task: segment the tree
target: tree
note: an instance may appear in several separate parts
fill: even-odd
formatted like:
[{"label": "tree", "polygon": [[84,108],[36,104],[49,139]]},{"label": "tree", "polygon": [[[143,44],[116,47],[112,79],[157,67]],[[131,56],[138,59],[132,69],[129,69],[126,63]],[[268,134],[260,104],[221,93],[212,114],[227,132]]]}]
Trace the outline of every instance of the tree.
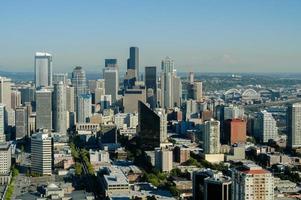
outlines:
[{"label": "tree", "polygon": [[82,174],[82,165],[81,164],[76,162],[75,165],[75,173],[78,177],[79,176]]}]

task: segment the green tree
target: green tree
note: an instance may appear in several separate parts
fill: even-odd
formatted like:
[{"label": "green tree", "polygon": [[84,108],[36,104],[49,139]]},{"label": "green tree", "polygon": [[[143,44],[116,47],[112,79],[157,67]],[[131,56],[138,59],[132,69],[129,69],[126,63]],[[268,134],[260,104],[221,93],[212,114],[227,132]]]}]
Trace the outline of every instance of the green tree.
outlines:
[{"label": "green tree", "polygon": [[82,165],[81,164],[76,162],[75,165],[75,174],[79,176],[82,174]]}]

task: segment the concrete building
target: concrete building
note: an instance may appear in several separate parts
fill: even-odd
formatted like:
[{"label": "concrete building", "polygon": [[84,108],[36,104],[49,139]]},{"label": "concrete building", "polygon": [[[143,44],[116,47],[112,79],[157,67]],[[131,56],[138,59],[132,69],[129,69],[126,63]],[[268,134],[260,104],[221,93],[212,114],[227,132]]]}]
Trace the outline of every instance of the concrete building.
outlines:
[{"label": "concrete building", "polygon": [[66,87],[62,81],[59,82],[54,84],[53,101],[53,124],[54,130],[62,135],[66,135],[67,131],[67,102]]},{"label": "concrete building", "polygon": [[52,91],[47,89],[42,89],[37,91],[36,92],[36,129],[45,129],[52,130]]},{"label": "concrete building", "polygon": [[138,112],[138,101],[142,101],[142,102],[146,103],[146,92],[144,87],[140,87],[142,88],[138,88],[128,89],[124,92],[123,101],[124,112],[127,113],[134,113]]},{"label": "concrete building", "polygon": [[119,81],[118,70],[119,69],[115,68],[108,67],[103,70],[103,75],[105,82],[105,94],[107,95],[111,95],[112,101],[112,103],[115,103],[117,101],[118,97]]},{"label": "concrete building", "polygon": [[39,132],[35,134],[32,135],[31,140],[31,171],[33,174],[42,175],[50,175],[52,174],[53,160],[53,143],[52,139],[49,135],[49,134],[48,130],[44,129]]},{"label": "concrete building", "polygon": [[204,153],[207,154],[219,154],[220,152],[220,122],[212,119],[213,120],[207,121],[204,123],[203,140],[203,145]]},{"label": "concrete building", "polygon": [[163,148],[156,148],[155,151],[155,168],[163,172],[170,172],[173,168],[173,152],[171,150]]},{"label": "concrete building", "polygon": [[0,77],[0,103],[5,105],[6,108],[9,109],[11,108],[11,79],[4,77]]},{"label": "concrete building", "polygon": [[272,114],[264,110],[259,113],[255,121],[255,137],[261,142],[266,143],[270,140],[275,140],[278,136],[278,130],[277,123]]},{"label": "concrete building", "polygon": [[232,178],[233,184],[232,191],[233,195],[234,195],[232,199],[235,200],[272,200],[274,199],[274,178],[270,172],[261,168],[260,166],[253,164],[247,164],[239,168],[232,169]]},{"label": "concrete building", "polygon": [[2,142],[0,144],[0,185],[8,184],[10,182],[10,178],[11,162],[11,147],[10,143]]},{"label": "concrete building", "polygon": [[111,196],[116,195],[114,194],[127,193],[128,195],[130,187],[128,179],[124,173],[116,166],[111,166],[113,167],[106,167],[105,169],[106,173],[103,177],[103,181],[106,193],[106,195],[110,197]]},{"label": "concrete building", "polygon": [[294,103],[296,104],[292,104],[288,107],[287,114],[287,121],[288,139],[288,143],[287,143],[290,148],[296,148],[301,147],[301,103]]},{"label": "concrete building", "polygon": [[78,122],[80,123],[84,123],[89,121],[89,119],[92,115],[92,102],[91,95],[89,94],[81,94],[78,98],[78,112],[77,114],[78,118]]},{"label": "concrete building", "polygon": [[35,57],[35,80],[35,84],[36,88],[43,87],[52,86],[52,55],[48,53],[44,52],[36,52]]},{"label": "concrete building", "polygon": [[108,163],[110,162],[109,153],[108,151],[104,150],[97,150],[99,151],[95,150],[95,151],[91,149],[90,148],[89,153],[90,161],[92,165],[104,163]]}]

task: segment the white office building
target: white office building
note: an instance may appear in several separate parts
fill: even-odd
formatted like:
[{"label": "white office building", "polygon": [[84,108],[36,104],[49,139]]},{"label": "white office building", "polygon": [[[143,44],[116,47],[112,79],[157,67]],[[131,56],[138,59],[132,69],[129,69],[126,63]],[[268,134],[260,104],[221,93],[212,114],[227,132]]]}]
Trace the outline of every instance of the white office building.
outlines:
[{"label": "white office building", "polygon": [[255,137],[256,137],[262,142],[266,143],[270,140],[275,140],[278,136],[278,130],[277,123],[272,114],[264,110],[259,113],[258,114],[258,115],[255,122]]},{"label": "white office building", "polygon": [[49,133],[47,129],[40,130],[42,131],[32,135],[31,140],[31,169],[32,173],[39,175],[50,175],[52,174],[53,152],[53,148],[52,139],[49,135]]},{"label": "white office building", "polygon": [[51,86],[52,86],[52,55],[48,53],[44,52],[36,52],[35,57],[35,83],[36,87]]},{"label": "white office building", "polygon": [[220,122],[212,119],[213,120],[207,121],[206,121],[204,125],[203,138],[203,145],[204,153],[207,154],[219,154],[220,152]]},{"label": "white office building", "polygon": [[263,169],[259,166],[254,164],[246,164],[242,168],[236,169],[232,169],[232,181],[233,187],[232,185],[233,200],[274,200],[274,178],[272,174],[268,171]]}]

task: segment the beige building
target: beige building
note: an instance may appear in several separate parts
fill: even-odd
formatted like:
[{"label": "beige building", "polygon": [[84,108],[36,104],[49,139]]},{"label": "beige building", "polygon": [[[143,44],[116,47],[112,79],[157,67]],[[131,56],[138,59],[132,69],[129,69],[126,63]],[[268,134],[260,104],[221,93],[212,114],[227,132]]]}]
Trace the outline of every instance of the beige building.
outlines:
[{"label": "beige building", "polygon": [[253,164],[246,164],[241,168],[232,170],[233,192],[234,196],[233,200],[274,200],[274,178],[270,172],[264,169],[257,165]]},{"label": "beige building", "polygon": [[155,167],[159,170],[163,172],[170,172],[173,168],[173,152],[171,150],[163,148],[156,148],[155,151]]},{"label": "beige building", "polygon": [[203,99],[203,93],[202,82],[200,81],[195,81],[193,84],[193,93],[194,99],[198,102],[202,101]]},{"label": "beige building", "polygon": [[146,92],[145,88],[140,88],[138,89],[128,89],[125,91],[123,99],[124,113],[134,113],[138,112],[138,101],[142,101],[142,102],[146,103]]}]

